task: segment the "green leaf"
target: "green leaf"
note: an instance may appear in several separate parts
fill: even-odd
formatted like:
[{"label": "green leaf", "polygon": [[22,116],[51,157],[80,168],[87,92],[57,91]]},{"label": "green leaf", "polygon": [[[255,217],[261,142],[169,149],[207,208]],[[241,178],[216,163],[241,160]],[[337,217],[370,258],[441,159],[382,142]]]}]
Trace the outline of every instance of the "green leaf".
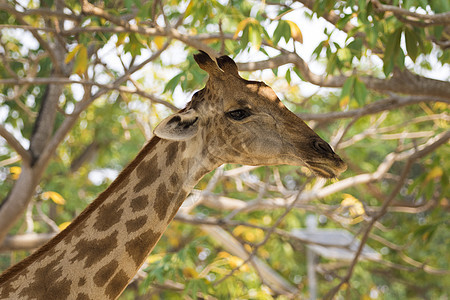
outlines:
[{"label": "green leaf", "polygon": [[301,73],[299,69],[296,67],[294,67],[293,70],[302,81],[306,81],[304,77]]},{"label": "green leaf", "polygon": [[314,50],[312,54],[313,54],[312,56],[316,58],[319,57],[324,47],[325,43],[329,42],[327,41],[323,41],[319,43],[319,44]]},{"label": "green leaf", "polygon": [[361,54],[362,50],[363,42],[361,38],[356,38],[346,47],[351,50],[351,54],[359,59],[361,59]]},{"label": "green leaf", "polygon": [[246,26],[243,31],[240,42],[242,50],[243,49],[247,46],[247,45],[249,42],[249,26]]},{"label": "green leaf", "polygon": [[349,22],[352,17],[352,14],[346,14],[345,17],[341,18],[337,21],[336,26],[339,29],[343,29],[345,25]]},{"label": "green leaf", "polygon": [[287,22],[290,28],[290,36],[296,41],[303,43],[303,37],[302,33],[297,24],[292,21],[287,20],[286,22]]},{"label": "green leaf", "polygon": [[378,22],[374,22],[369,25],[364,25],[364,31],[366,35],[366,40],[371,48],[375,47],[377,45],[379,33],[379,27]]},{"label": "green leaf", "polygon": [[352,57],[352,53],[350,49],[348,48],[340,48],[342,49],[338,49],[337,54],[338,58],[342,61],[350,61]]},{"label": "green leaf", "polygon": [[282,36],[284,38],[286,42],[288,42],[291,36],[291,29],[289,23],[283,20],[280,20],[277,27],[274,32],[273,36],[273,40],[274,44],[278,44]]},{"label": "green leaf", "polygon": [[400,69],[401,70],[405,68],[405,63],[404,65],[405,59],[405,55],[403,51],[404,50],[400,48],[398,54],[396,56],[396,64]]},{"label": "green leaf", "polygon": [[340,98],[341,100],[346,97],[350,97],[351,95],[352,90],[355,83],[356,78],[353,76],[350,77],[346,79],[348,80],[345,81],[341,91],[341,95]]},{"label": "green leaf", "polygon": [[365,104],[366,99],[367,95],[367,91],[366,87],[364,83],[358,79],[356,79],[354,83],[354,95],[357,102],[360,107],[363,107]]},{"label": "green leaf", "polygon": [[278,76],[278,68],[273,68],[271,69],[275,76]]},{"label": "green leaf", "polygon": [[254,49],[258,51],[260,47],[262,42],[261,33],[259,25],[255,24],[250,24],[249,29],[249,41]]},{"label": "green leaf", "polygon": [[415,32],[409,28],[407,26],[405,29],[405,37],[406,47],[408,54],[409,57],[415,62],[419,52],[418,45],[418,37],[417,37]]},{"label": "green leaf", "polygon": [[164,89],[163,93],[167,92],[168,91],[173,92],[176,87],[178,84],[180,80],[181,76],[185,75],[183,71],[175,76],[170,80],[167,83]]},{"label": "green leaf", "polygon": [[386,77],[392,72],[394,65],[394,61],[396,60],[400,50],[400,44],[402,29],[401,27],[397,29],[389,36],[389,37],[386,43],[386,46],[383,59],[384,64],[383,65],[383,71]]},{"label": "green leaf", "polygon": [[125,44],[124,49],[124,50],[126,53],[130,53],[132,56],[136,56],[141,54],[141,49],[145,47],[140,40],[138,34],[130,34],[129,37],[129,42]]},{"label": "green leaf", "polygon": [[291,72],[289,68],[286,72],[286,76],[285,74],[286,81],[288,82],[289,85],[291,82]]}]

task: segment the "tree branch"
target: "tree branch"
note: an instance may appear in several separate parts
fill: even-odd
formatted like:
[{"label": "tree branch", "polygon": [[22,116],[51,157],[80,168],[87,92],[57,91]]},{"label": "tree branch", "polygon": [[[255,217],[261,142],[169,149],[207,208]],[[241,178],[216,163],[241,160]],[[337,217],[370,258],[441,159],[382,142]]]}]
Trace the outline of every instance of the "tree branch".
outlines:
[{"label": "tree branch", "polygon": [[432,15],[426,14],[421,14],[410,11],[396,6],[390,5],[381,4],[378,0],[370,0],[374,5],[376,11],[381,12],[391,12],[395,14],[393,15],[399,16],[403,16],[408,17],[412,18],[412,21],[423,21],[423,24],[428,26],[445,25],[450,25],[450,12],[440,13]]},{"label": "tree branch", "polygon": [[26,16],[35,15],[48,17],[52,17],[60,19],[65,19],[75,21],[80,21],[82,17],[75,15],[71,14],[67,14],[63,12],[59,11],[56,11],[44,8],[31,9],[27,9],[21,12],[18,11],[11,6],[1,1],[0,6],[0,10],[3,10],[14,15],[23,17]]},{"label": "tree branch", "polygon": [[[450,99],[450,83],[443,81],[428,78],[414,74],[407,70],[395,72],[391,78],[386,79],[382,79],[369,76],[363,76],[357,77],[365,84],[367,88],[385,93],[389,91],[397,93],[402,93],[412,95],[433,96],[445,99]],[[333,87],[335,88],[342,87],[348,77],[343,75],[327,76],[318,75],[312,72],[307,64],[297,53],[287,52],[280,55],[263,61],[246,63],[238,63],[238,67],[240,71],[251,71],[277,68],[283,65],[292,63],[297,67],[304,78],[311,83],[323,87]]]},{"label": "tree branch", "polygon": [[0,252],[14,251],[21,250],[32,250],[37,248],[41,246],[56,235],[56,233],[29,233],[25,234],[12,236],[7,236],[3,242],[0,246]]},{"label": "tree branch", "polygon": [[4,126],[0,124],[0,136],[2,136],[11,147],[21,156],[24,163],[29,165],[31,161],[31,156],[30,154],[20,143]]},{"label": "tree branch", "polygon": [[356,116],[362,116],[379,113],[383,111],[388,111],[405,106],[415,104],[422,102],[442,102],[450,104],[450,98],[435,98],[427,96],[416,96],[402,97],[398,95],[391,95],[389,98],[383,99],[369,104],[361,108],[347,111],[342,111],[325,113],[317,114],[299,113],[298,116],[307,121],[311,120],[324,122],[347,118],[352,118]]},{"label": "tree branch", "polygon": [[342,285],[349,282],[353,273],[354,268],[356,265],[362,252],[362,250],[376,221],[386,214],[391,203],[398,194],[403,186],[405,181],[414,161],[422,157],[435,150],[435,149],[448,141],[450,137],[450,130],[434,138],[433,141],[426,143],[426,146],[423,145],[419,148],[410,150],[398,155],[401,158],[407,158],[406,164],[403,168],[400,178],[389,196],[383,204],[378,214],[373,217],[363,233],[359,247],[349,268],[346,276],[342,279],[340,283],[333,288],[325,295],[324,299],[333,299],[336,294],[340,289]]}]

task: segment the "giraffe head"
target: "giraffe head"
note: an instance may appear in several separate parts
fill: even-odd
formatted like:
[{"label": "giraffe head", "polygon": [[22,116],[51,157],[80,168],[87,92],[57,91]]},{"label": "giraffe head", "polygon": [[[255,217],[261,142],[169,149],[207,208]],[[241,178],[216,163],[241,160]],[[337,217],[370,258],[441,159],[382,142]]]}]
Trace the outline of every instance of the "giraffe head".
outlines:
[{"label": "giraffe head", "polygon": [[234,163],[252,165],[274,165],[278,164],[301,165],[307,166],[318,176],[328,178],[336,177],[348,167],[326,142],[322,139],[297,116],[285,107],[271,88],[262,82],[244,80],[239,74],[237,66],[233,60],[227,56],[218,57],[216,63],[206,53],[202,52],[193,56],[199,66],[209,74],[209,78],[205,88],[195,93],[191,101],[186,108],[162,121],[155,129],[155,134],[163,139],[176,140],[187,140],[194,139],[198,147],[202,148],[202,152],[214,158],[220,163]]}]

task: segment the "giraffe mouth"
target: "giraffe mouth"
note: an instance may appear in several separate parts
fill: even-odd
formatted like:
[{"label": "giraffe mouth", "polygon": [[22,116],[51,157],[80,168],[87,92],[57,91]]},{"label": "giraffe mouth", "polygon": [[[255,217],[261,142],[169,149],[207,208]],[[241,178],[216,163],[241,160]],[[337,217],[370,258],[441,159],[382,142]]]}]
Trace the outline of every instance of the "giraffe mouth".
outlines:
[{"label": "giraffe mouth", "polygon": [[316,176],[324,178],[334,178],[338,176],[340,172],[335,172],[332,168],[325,164],[316,162],[315,162],[310,161],[306,162],[306,165]]}]

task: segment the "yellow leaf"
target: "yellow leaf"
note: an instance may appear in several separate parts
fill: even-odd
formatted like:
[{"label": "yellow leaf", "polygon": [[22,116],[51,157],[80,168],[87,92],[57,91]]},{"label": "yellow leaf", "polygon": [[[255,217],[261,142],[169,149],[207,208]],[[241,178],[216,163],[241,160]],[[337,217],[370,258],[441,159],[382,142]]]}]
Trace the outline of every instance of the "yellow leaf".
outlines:
[{"label": "yellow leaf", "polygon": [[350,99],[349,95],[344,96],[342,99],[341,99],[339,104],[340,104],[341,109],[347,108],[346,107],[348,104]]},{"label": "yellow leaf", "polygon": [[80,49],[79,49],[75,59],[74,68],[74,73],[75,73],[81,76],[86,70],[88,66],[88,58],[87,49],[84,45],[80,45]]},{"label": "yellow leaf", "polygon": [[433,106],[434,109],[439,110],[443,110],[450,109],[450,105],[446,104],[448,103],[442,102],[435,102]]},{"label": "yellow leaf", "polygon": [[57,227],[61,230],[61,231],[67,228],[71,223],[72,222],[64,222],[62,223]]},{"label": "yellow leaf", "polygon": [[20,174],[21,174],[21,167],[16,166],[12,166],[11,168],[10,166],[10,173],[13,175],[11,176],[13,180],[17,180],[18,179]]},{"label": "yellow leaf", "polygon": [[79,45],[75,46],[73,50],[68,53],[65,59],[65,64],[67,64],[71,61],[72,61],[75,56],[78,52],[80,48],[83,45],[81,44],[77,44]]},{"label": "yellow leaf", "polygon": [[220,41],[220,38],[210,38],[208,39],[204,39],[203,42],[209,44],[214,43]]},{"label": "yellow leaf", "polygon": [[239,236],[247,230],[247,227],[243,226],[240,226],[240,225],[236,227],[235,228],[233,231],[233,235],[238,236]]},{"label": "yellow leaf", "polygon": [[357,224],[363,221],[365,219],[361,216],[359,216],[355,218],[350,221],[351,226],[352,225]]},{"label": "yellow leaf", "polygon": [[231,256],[228,252],[222,251],[218,253],[217,257],[222,258],[227,258]]},{"label": "yellow leaf", "polygon": [[363,215],[365,212],[363,204],[356,198],[353,196],[349,194],[343,194],[344,198],[342,202],[341,203],[341,207],[348,208],[351,216],[353,217],[357,217]]},{"label": "yellow leaf", "polygon": [[285,21],[289,24],[291,32],[291,37],[296,41],[303,43],[303,37],[301,31],[297,25],[297,24],[292,21],[288,20]]},{"label": "yellow leaf", "polygon": [[146,262],[150,264],[160,260],[163,258],[164,254],[163,254],[159,253],[161,254],[156,254],[148,256],[146,260]]},{"label": "yellow leaf", "polygon": [[241,31],[243,31],[245,27],[246,27],[248,23],[254,23],[255,21],[258,22],[254,19],[249,17],[241,21],[237,26],[237,28],[233,37],[233,39],[236,39]]},{"label": "yellow leaf", "polygon": [[64,205],[65,204],[65,200],[59,193],[52,191],[47,191],[42,194],[42,197],[46,200],[50,199],[55,203],[60,205]]},{"label": "yellow leaf", "polygon": [[437,166],[433,168],[427,175],[424,182],[425,183],[433,179],[441,177],[443,175],[443,171],[441,167],[439,166]]},{"label": "yellow leaf", "polygon": [[164,44],[165,38],[161,36],[156,36],[153,41],[154,41],[155,44],[159,51],[160,50],[161,50]]},{"label": "yellow leaf", "polygon": [[240,258],[236,256],[231,256],[228,258],[228,262],[231,268],[235,268],[239,266],[241,266],[244,261]]},{"label": "yellow leaf", "polygon": [[189,16],[191,14],[194,3],[195,0],[191,0],[188,5],[185,11],[185,17]]},{"label": "yellow leaf", "polygon": [[183,274],[186,278],[197,278],[198,276],[198,272],[194,269],[191,267],[187,267],[182,270]]},{"label": "yellow leaf", "polygon": [[119,46],[123,44],[125,40],[128,35],[127,33],[121,33],[118,35],[118,39],[116,43],[116,46]]}]

